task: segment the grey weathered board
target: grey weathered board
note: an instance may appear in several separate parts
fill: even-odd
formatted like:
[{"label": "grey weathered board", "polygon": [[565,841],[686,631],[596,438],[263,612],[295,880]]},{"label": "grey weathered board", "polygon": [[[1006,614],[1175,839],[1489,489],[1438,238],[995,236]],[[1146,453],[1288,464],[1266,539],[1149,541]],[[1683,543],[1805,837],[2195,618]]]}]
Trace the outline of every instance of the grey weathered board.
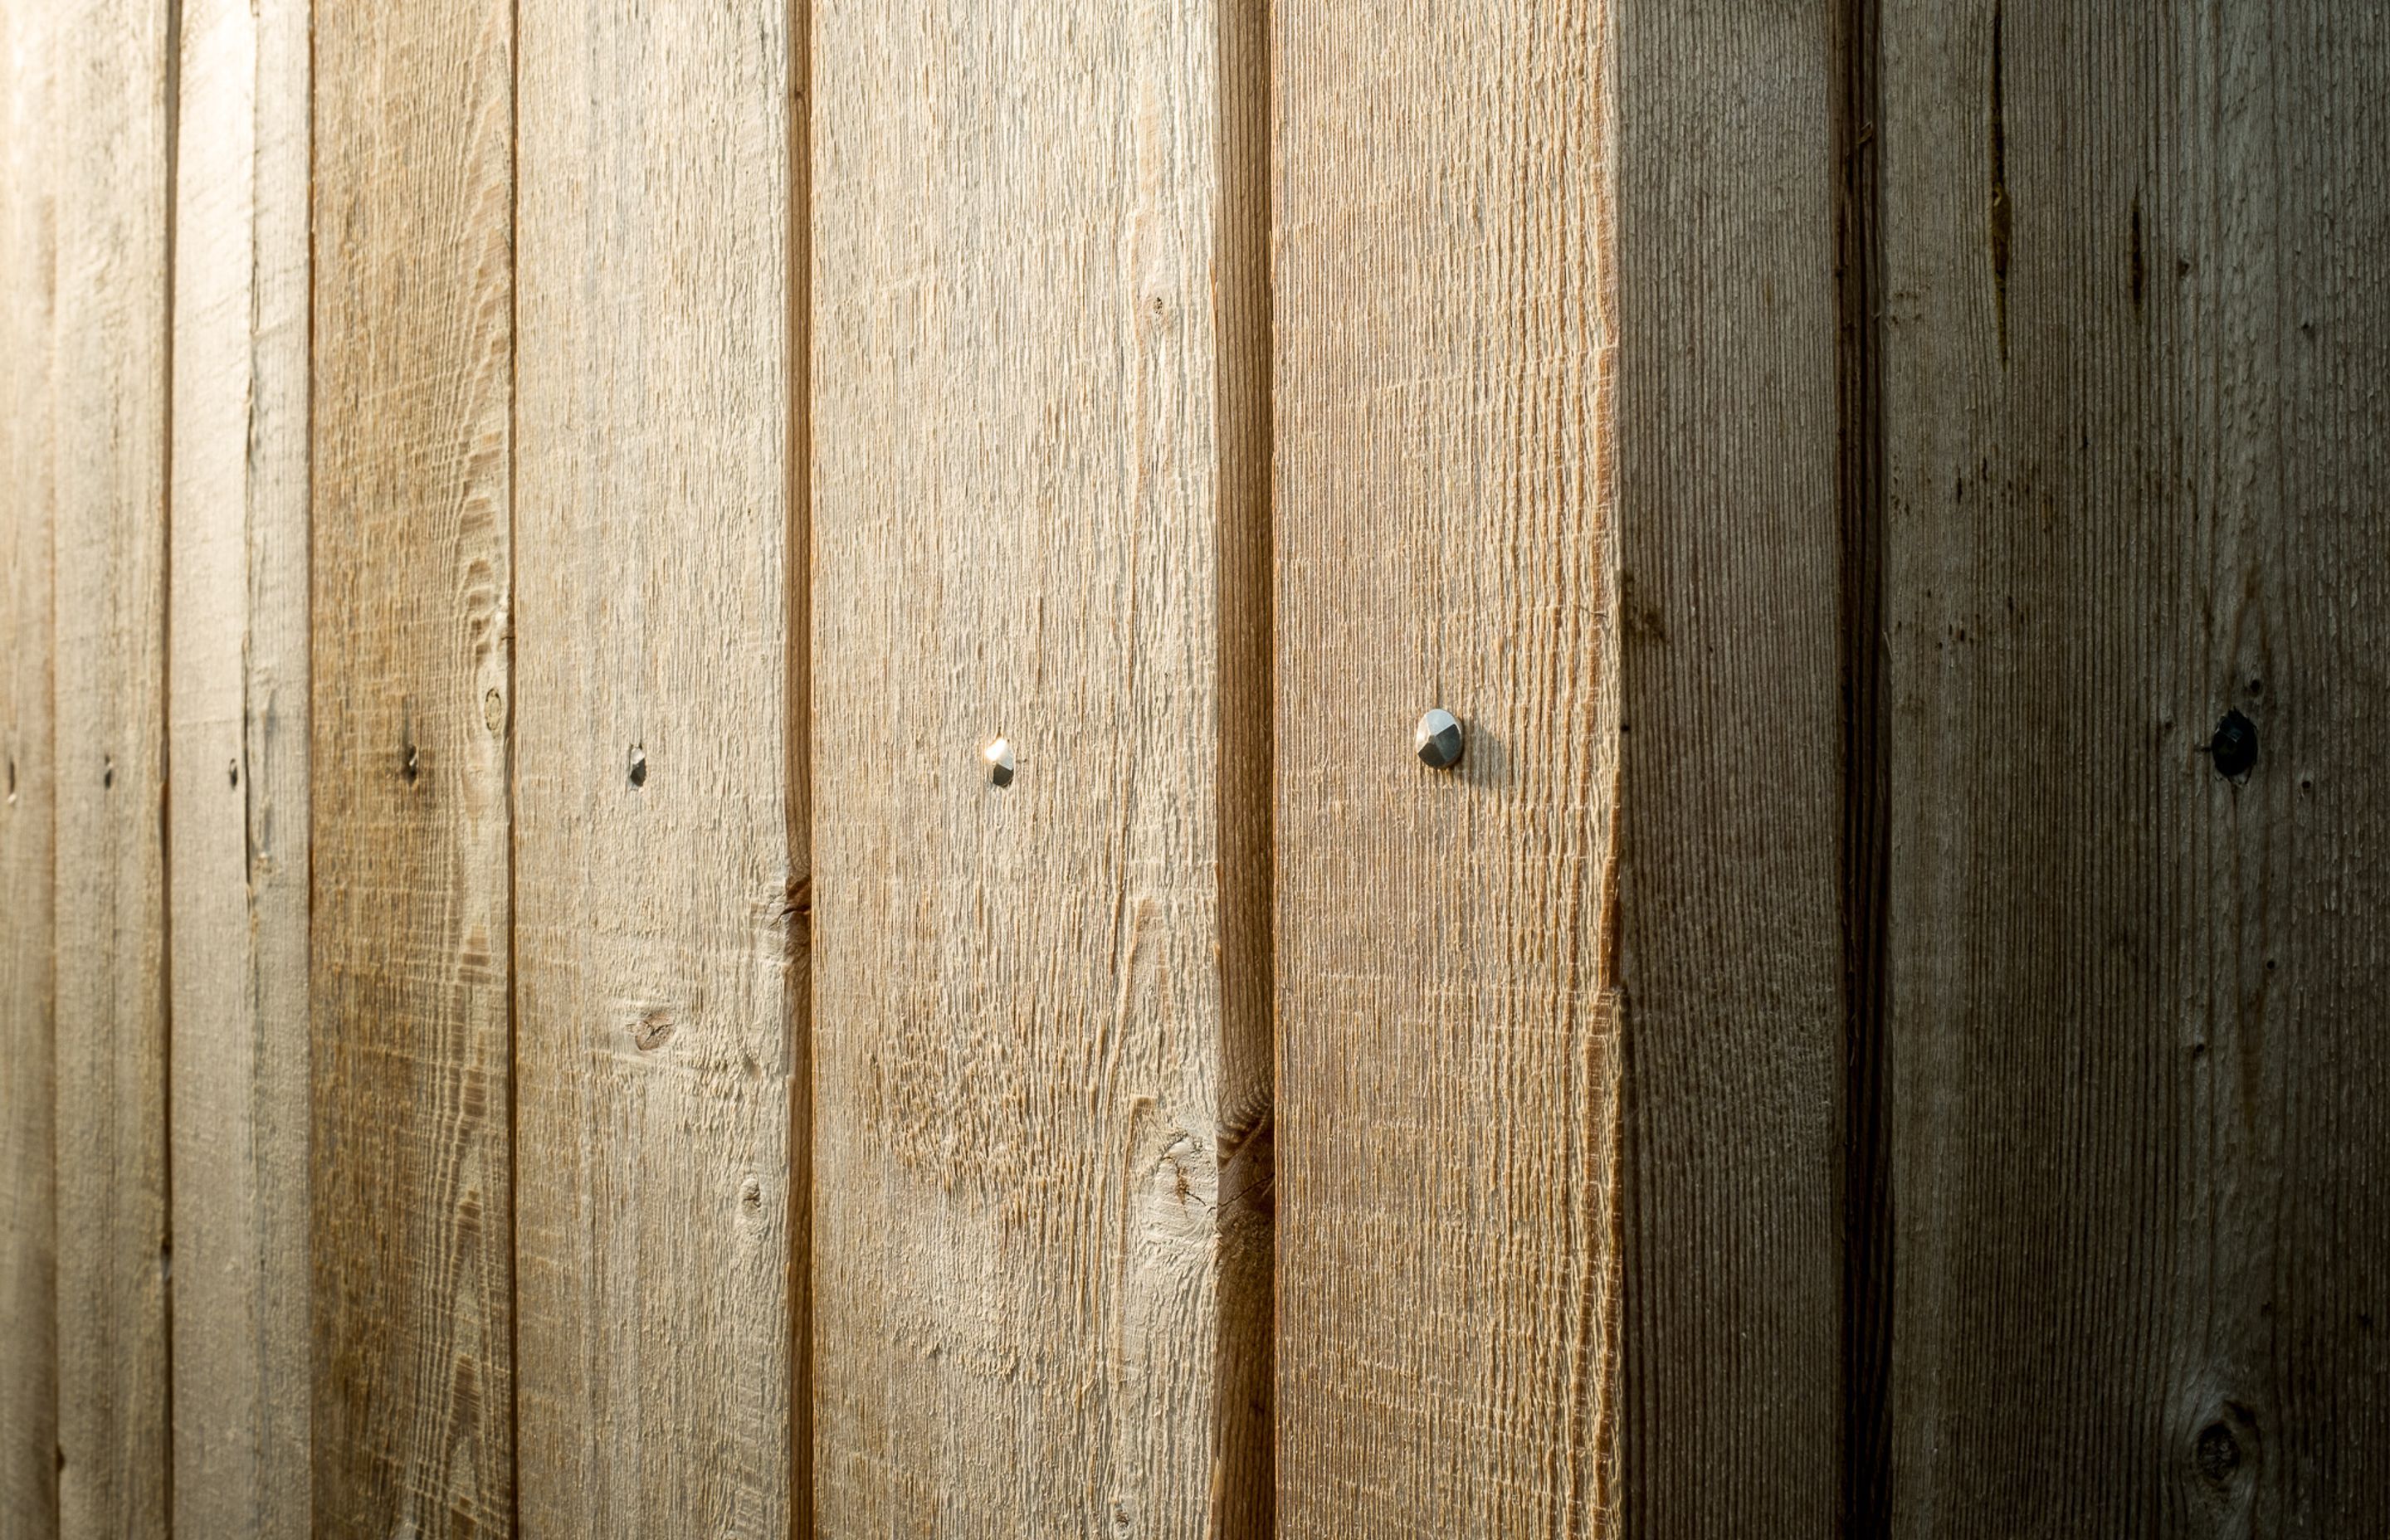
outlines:
[{"label": "grey weathered board", "polygon": [[[2390,988],[2390,791],[2381,772],[2390,675],[2381,628],[2390,606],[2390,13],[2368,0],[2255,6],[2193,0],[2131,7],[1947,0],[1884,10],[1882,44],[1884,535],[1893,837],[1888,1029],[1893,1116],[1892,1525],[1897,1534],[2364,1534],[2390,1504],[2390,1074],[2379,1019]],[[2228,710],[2255,724],[2256,763],[2230,779],[2203,750]]]},{"label": "grey weathered board", "polygon": [[1702,0],[1620,8],[1614,88],[1618,135],[1616,434],[1622,693],[1618,905],[1624,1022],[1623,1399],[1617,1418],[1625,1534],[1638,1537],[1839,1534],[1844,1476],[1844,795],[1857,765],[1845,752],[1837,388],[1835,6]]},{"label": "grey weathered board", "polygon": [[[1254,973],[1267,906],[1251,806],[1258,753],[1261,366],[1256,17],[1251,6],[822,2],[813,8],[813,338],[816,1519],[826,1535],[1266,1534],[1269,1452],[1253,1404],[1267,1347],[1266,1226],[1253,1168],[1266,1137],[1267,1023]],[[1019,775],[999,789],[981,751],[1005,736]]]},{"label": "grey weathered board", "polygon": [[[1615,336],[1610,19],[1604,7],[1510,3],[1456,9],[1411,0],[1374,6],[1282,5],[1274,11],[1276,956],[1279,1049],[1277,1418],[1279,1534],[1293,1538],[1603,1534],[1616,1497],[1609,1452],[1616,1376],[1616,1030],[1609,929],[1619,735],[1611,360]],[[1439,704],[1463,720],[1467,753],[1453,770],[1428,770],[1413,756],[1413,722]]]},{"label": "grey weathered board", "polygon": [[792,231],[800,9],[760,0],[685,15],[556,0],[520,5],[516,477],[515,909],[520,1523],[526,1534],[785,1536],[807,1498],[793,1482],[795,1294],[806,1186],[803,1097],[804,637],[790,590],[808,574],[798,507]]},{"label": "grey weathered board", "polygon": [[52,649],[54,491],[53,332],[56,289],[52,12],[45,0],[0,0],[0,1540],[45,1540],[58,1533],[54,1019]]},{"label": "grey weathered board", "polygon": [[172,1226],[177,1254],[173,1290],[173,1528],[178,1534],[299,1538],[309,1534],[308,996],[308,7],[303,0],[182,0],[177,92],[168,669]]},{"label": "grey weathered board", "polygon": [[44,153],[54,182],[53,351],[48,354],[54,526],[56,886],[56,1169],[59,1526],[62,1536],[163,1536],[170,1523],[168,1161],[166,1144],[165,629],[172,9],[166,0],[75,0],[50,12],[50,111],[60,127]]},{"label": "grey weathered board", "polygon": [[511,688],[509,492],[513,16],[511,0],[432,0],[405,6],[328,6],[315,19],[313,368],[313,725],[312,1161],[314,1526],[318,1535],[471,1534],[508,1531],[513,1512],[512,1250],[508,722]]}]

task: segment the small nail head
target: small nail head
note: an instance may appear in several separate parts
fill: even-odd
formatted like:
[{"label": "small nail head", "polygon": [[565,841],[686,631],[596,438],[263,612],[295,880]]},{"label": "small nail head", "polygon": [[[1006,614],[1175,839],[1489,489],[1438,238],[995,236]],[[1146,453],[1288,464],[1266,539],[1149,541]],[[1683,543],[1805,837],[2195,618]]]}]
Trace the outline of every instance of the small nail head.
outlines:
[{"label": "small nail head", "polygon": [[991,784],[999,789],[1009,788],[1016,776],[1017,765],[1011,747],[1006,738],[999,736],[989,740],[982,749],[982,755],[988,766]]},{"label": "small nail head", "polygon": [[1420,762],[1432,768],[1449,768],[1461,759],[1465,751],[1465,736],[1459,721],[1448,711],[1440,707],[1429,710],[1420,720],[1414,734],[1415,748]]}]

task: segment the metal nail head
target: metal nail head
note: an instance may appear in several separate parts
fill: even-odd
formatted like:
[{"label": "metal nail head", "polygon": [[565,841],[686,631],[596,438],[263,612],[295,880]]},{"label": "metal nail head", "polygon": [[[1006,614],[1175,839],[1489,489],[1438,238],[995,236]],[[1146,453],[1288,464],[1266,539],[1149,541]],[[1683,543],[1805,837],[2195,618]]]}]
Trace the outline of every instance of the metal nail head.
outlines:
[{"label": "metal nail head", "polygon": [[1415,748],[1420,761],[1430,768],[1442,769],[1451,767],[1461,759],[1465,751],[1465,738],[1461,725],[1450,712],[1439,707],[1428,711],[1420,719],[1415,730]]},{"label": "metal nail head", "polygon": [[990,781],[997,789],[1009,788],[1016,777],[1016,762],[1008,739],[999,736],[988,741],[981,752],[989,768]]},{"label": "metal nail head", "polygon": [[2215,770],[2222,776],[2236,781],[2242,779],[2254,769],[2258,758],[2256,725],[2236,709],[2231,709],[2219,721],[2211,740],[2202,751],[2212,754]]}]

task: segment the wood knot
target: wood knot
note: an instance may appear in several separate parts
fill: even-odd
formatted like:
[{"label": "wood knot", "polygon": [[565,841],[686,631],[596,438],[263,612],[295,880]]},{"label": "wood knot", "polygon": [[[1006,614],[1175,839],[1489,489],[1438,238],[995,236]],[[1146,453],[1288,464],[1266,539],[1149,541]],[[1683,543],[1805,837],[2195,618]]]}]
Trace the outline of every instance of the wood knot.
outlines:
[{"label": "wood knot", "polygon": [[2217,1486],[2226,1484],[2241,1465],[2242,1457],[2239,1444],[2229,1428],[2223,1421],[2217,1421],[2203,1429],[2197,1436],[2194,1450],[2194,1462],[2203,1479]]},{"label": "wood knot", "polygon": [[676,1030],[676,1023],[668,1009],[658,1007],[644,1013],[633,1030],[634,1042],[641,1052],[654,1052],[670,1041]]},{"label": "wood knot", "polygon": [[1266,1217],[1274,1213],[1274,1141],[1273,1110],[1267,1091],[1251,1094],[1242,1103],[1231,1109],[1218,1130],[1216,1154],[1219,1164],[1218,1200],[1222,1212],[1242,1209]]}]

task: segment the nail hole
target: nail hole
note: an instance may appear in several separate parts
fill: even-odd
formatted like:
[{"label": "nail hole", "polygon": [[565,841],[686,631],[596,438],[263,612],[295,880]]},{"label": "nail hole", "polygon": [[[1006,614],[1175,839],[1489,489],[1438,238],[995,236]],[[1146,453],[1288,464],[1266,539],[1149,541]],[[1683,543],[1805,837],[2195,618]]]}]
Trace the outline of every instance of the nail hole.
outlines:
[{"label": "nail hole", "polygon": [[238,787],[239,777],[239,768],[238,760],[228,761],[227,769],[228,785],[235,788]]},{"label": "nail hole", "polygon": [[643,787],[647,778],[648,765],[643,748],[635,747],[629,751],[628,776],[630,785],[636,788]]},{"label": "nail hole", "polygon": [[102,782],[104,789],[112,789],[114,778],[112,757],[104,757]]}]

